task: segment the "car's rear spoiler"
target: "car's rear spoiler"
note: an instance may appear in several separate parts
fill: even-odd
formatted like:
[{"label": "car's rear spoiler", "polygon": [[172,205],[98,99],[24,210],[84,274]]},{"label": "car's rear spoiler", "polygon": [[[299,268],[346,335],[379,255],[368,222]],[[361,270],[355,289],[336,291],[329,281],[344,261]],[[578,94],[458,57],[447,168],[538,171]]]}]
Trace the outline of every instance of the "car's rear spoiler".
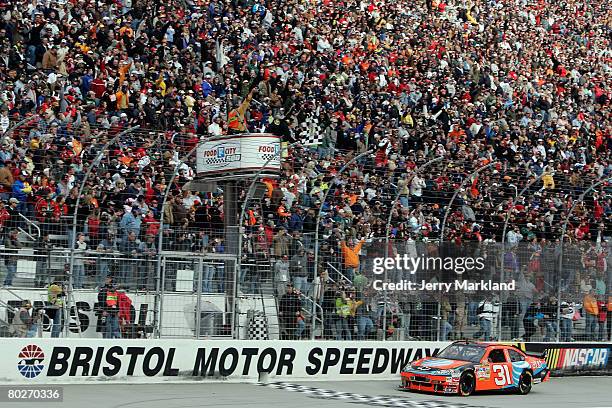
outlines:
[{"label": "car's rear spoiler", "polygon": [[529,356],[538,358],[545,359],[547,355],[547,351],[546,349],[541,352],[531,351],[524,351],[525,354]]}]

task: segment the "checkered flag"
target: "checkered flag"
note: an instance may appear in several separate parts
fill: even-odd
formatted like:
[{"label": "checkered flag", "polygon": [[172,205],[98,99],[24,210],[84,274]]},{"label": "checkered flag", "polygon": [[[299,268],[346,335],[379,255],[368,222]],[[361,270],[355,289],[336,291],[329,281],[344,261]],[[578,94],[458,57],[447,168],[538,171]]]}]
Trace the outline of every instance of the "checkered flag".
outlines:
[{"label": "checkered flag", "polygon": [[248,332],[248,336],[249,340],[269,340],[268,326],[268,322],[266,316],[261,313],[257,313],[249,323]]},{"label": "checkered flag", "polygon": [[474,405],[469,405],[461,402],[440,400],[418,400],[392,395],[366,395],[319,388],[290,383],[278,382],[272,383],[263,383],[259,385],[292,392],[297,392],[302,393],[311,398],[330,400],[339,400],[346,403],[352,403],[373,406],[396,408],[483,408],[485,407]]},{"label": "checkered flag", "polygon": [[224,163],[225,161],[223,158],[213,157],[206,159],[206,164],[211,165],[211,164],[215,164]]},{"label": "checkered flag", "polygon": [[302,128],[298,135],[299,139],[303,142],[304,145],[319,145],[323,142],[323,137],[322,131],[318,119],[313,116],[314,115],[309,115],[302,124]]},{"label": "checkered flag", "polygon": [[264,161],[270,161],[274,159],[275,158],[279,158],[279,156],[278,154],[270,153],[265,153],[261,156]]}]

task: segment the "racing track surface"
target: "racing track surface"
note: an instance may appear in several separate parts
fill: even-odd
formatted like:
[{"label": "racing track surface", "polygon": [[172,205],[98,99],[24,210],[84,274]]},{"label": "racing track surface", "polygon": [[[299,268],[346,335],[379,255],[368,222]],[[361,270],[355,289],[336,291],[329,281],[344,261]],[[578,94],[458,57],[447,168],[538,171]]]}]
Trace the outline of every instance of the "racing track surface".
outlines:
[{"label": "racing track surface", "polygon": [[[229,383],[174,383],[121,385],[105,383],[81,385],[64,385],[64,403],[37,403],[31,406],[44,407],[89,408],[103,405],[107,408],[181,408],[198,407],[319,408],[336,407],[357,408],[361,406],[425,408],[469,408],[482,407],[513,408],[517,407],[558,408],[572,407],[579,408],[612,408],[612,377],[567,377],[553,378],[550,383],[536,385],[528,396],[509,394],[477,394],[469,398],[441,396],[405,392],[396,390],[397,382],[383,381],[270,383],[265,385]],[[24,407],[23,403],[2,403],[3,407]]]}]

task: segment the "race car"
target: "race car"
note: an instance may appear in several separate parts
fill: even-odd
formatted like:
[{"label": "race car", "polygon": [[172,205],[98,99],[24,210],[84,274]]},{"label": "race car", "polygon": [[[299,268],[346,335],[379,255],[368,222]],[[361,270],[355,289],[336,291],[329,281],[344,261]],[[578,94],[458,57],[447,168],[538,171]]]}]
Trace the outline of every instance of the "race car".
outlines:
[{"label": "race car", "polygon": [[401,390],[417,390],[445,394],[458,394],[462,396],[470,396],[474,391],[495,390],[514,390],[521,394],[529,394],[533,384],[549,381],[550,372],[542,355],[527,354],[514,346],[500,344],[459,341],[453,343],[432,357],[426,357],[409,363],[401,372]]}]

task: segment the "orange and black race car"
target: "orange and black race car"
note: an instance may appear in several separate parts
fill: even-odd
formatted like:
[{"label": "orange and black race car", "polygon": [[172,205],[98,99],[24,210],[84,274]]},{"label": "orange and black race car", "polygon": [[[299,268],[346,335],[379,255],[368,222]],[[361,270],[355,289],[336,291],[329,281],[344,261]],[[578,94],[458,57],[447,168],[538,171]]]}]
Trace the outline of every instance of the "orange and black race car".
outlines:
[{"label": "orange and black race car", "polygon": [[401,372],[401,385],[399,389],[427,391],[438,393],[458,394],[464,396],[470,396],[474,391],[495,390],[515,390],[521,394],[529,394],[533,384],[548,381],[550,376],[550,372],[542,355],[527,354],[519,349],[511,345],[459,341],[453,343],[432,357],[423,358],[409,363]]}]

